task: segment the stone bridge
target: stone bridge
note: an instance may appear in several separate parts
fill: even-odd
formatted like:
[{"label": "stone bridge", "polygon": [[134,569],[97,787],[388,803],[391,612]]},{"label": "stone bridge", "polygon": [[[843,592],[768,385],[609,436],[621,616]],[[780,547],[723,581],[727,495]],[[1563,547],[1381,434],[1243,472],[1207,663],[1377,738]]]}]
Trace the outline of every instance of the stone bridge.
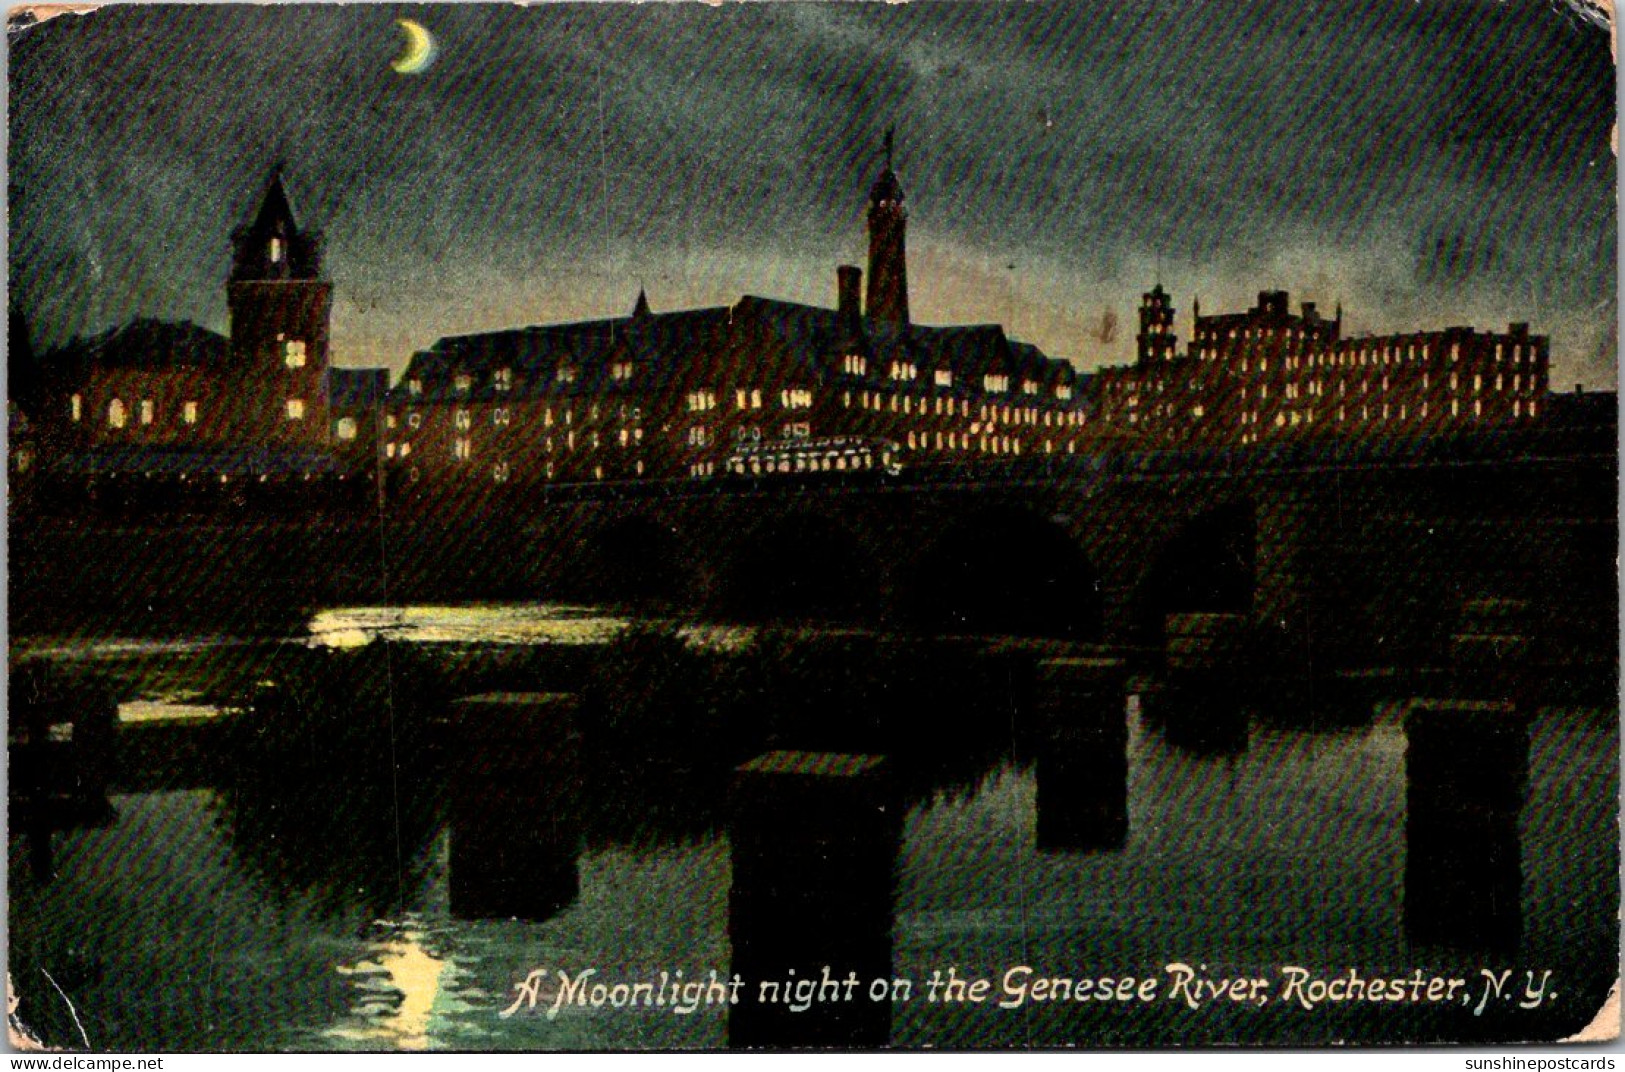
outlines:
[{"label": "stone bridge", "polygon": [[[21,632],[65,629],[112,608],[145,629],[277,629],[311,607],[378,602],[501,599],[658,604],[717,616],[809,618],[938,631],[1053,636],[1155,648],[1167,613],[1208,610],[1250,614],[1258,635],[1297,666],[1390,665],[1437,655],[1469,600],[1516,599],[1532,608],[1527,633],[1617,664],[1617,459],[1611,434],[1575,442],[1477,440],[1386,449],[1135,455],[1019,462],[865,482],[605,485],[552,490],[509,507],[452,503],[411,515],[362,510],[297,515],[12,519],[12,610]],[[243,608],[258,608],[267,621],[242,623]]]},{"label": "stone bridge", "polygon": [[1527,601],[1543,633],[1612,651],[1615,633],[1616,461],[1612,451],[1507,457],[1491,452],[1403,459],[1295,461],[1271,467],[1097,462],[945,479],[838,485],[745,483],[708,488],[633,489],[539,502],[504,535],[500,569],[525,573],[525,590],[588,600],[660,600],[725,615],[811,617],[947,631],[1057,636],[1154,647],[1168,612],[1209,610],[1248,613],[1261,635],[1301,664],[1332,666],[1422,655],[1451,632],[1465,602],[1488,597]]}]

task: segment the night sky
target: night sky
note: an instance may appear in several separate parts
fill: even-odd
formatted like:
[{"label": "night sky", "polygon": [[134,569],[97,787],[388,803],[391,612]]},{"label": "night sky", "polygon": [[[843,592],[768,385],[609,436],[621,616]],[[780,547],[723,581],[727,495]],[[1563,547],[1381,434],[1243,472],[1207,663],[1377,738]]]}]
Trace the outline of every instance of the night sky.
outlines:
[{"label": "night sky", "polygon": [[[1527,322],[1552,337],[1553,386],[1611,386],[1616,374],[1614,80],[1608,31],[1574,0],[1105,1],[1067,4],[871,4],[114,7],[88,16],[61,16],[10,35],[10,282],[38,348],[143,314],[224,329],[230,230],[247,220],[277,159],[301,223],[325,231],[336,363],[395,367],[442,335],[629,312],[641,282],[656,311],[730,302],[748,293],[832,306],[837,263],[867,264],[863,210],[888,125],[897,126],[897,168],[908,195],[911,311],[923,323],[997,322],[1084,369],[1131,360],[1138,294],[1158,279],[1174,293],[1185,338],[1194,294],[1208,313],[1243,310],[1266,288],[1345,308],[1349,333]],[[407,44],[396,18],[416,19],[436,38],[434,62],[419,75],[390,69]]]}]

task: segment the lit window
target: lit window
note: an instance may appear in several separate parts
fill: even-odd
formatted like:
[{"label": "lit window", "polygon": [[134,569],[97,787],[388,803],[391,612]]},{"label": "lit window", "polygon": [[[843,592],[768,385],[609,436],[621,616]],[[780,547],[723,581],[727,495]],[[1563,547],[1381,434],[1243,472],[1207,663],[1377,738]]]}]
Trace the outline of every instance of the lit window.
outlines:
[{"label": "lit window", "polygon": [[494,426],[505,427],[511,423],[511,411],[505,407],[499,407],[494,410],[492,414],[492,422]]},{"label": "lit window", "polygon": [[466,431],[470,429],[472,425],[472,416],[469,410],[457,410],[454,414],[454,427],[459,431]]},{"label": "lit window", "polygon": [[867,361],[862,355],[848,354],[843,357],[843,371],[850,375],[866,376],[867,368]]},{"label": "lit window", "polygon": [[509,479],[511,475],[511,471],[509,463],[505,460],[497,462],[494,466],[492,473],[494,482],[499,483],[506,483]]},{"label": "lit window", "polygon": [[1037,381],[1028,380],[1024,380],[1022,386],[1023,393],[1027,395],[1037,395],[1039,388]]},{"label": "lit window", "polygon": [[280,342],[283,360],[287,368],[300,368],[305,366],[307,353],[305,340],[288,340],[284,339]]},{"label": "lit window", "polygon": [[1072,390],[1070,386],[1062,383],[1055,388],[1055,397],[1060,400],[1070,400],[1072,396]]},{"label": "lit window", "polygon": [[269,243],[269,259],[272,264],[280,264],[284,255],[284,244],[282,239],[278,237],[272,237]]},{"label": "lit window", "polygon": [[947,387],[952,385],[953,377],[951,370],[943,369],[935,370],[934,379],[935,385],[941,387]]},{"label": "lit window", "polygon": [[143,425],[149,425],[153,423],[155,418],[155,408],[153,400],[149,399],[141,400],[140,407],[140,423]]},{"label": "lit window", "polygon": [[115,398],[109,403],[108,416],[108,423],[110,427],[122,429],[126,426],[127,419],[125,407],[122,400]]},{"label": "lit window", "polygon": [[570,383],[575,381],[576,377],[576,369],[570,365],[561,365],[558,371],[558,380],[562,383]]},{"label": "lit window", "polygon": [[453,455],[456,460],[461,461],[468,460],[471,456],[471,440],[467,437],[460,436],[454,438],[453,449]]},{"label": "lit window", "polygon": [[346,441],[353,440],[357,437],[357,423],[354,417],[345,416],[336,421],[336,435],[338,439]]},{"label": "lit window", "polygon": [[633,364],[630,362],[619,362],[612,365],[611,374],[613,379],[619,381],[627,381],[631,379],[633,374]]},{"label": "lit window", "polygon": [[82,420],[83,413],[82,398],[81,394],[73,394],[70,399],[70,412],[71,420],[78,422]]},{"label": "lit window", "polygon": [[1008,377],[1003,375],[988,374],[984,376],[984,390],[991,392],[1003,392],[1008,390]]},{"label": "lit window", "polygon": [[305,407],[304,400],[299,398],[291,398],[286,401],[285,408],[286,418],[291,421],[303,420],[305,413]]},{"label": "lit window", "polygon": [[199,416],[199,407],[197,401],[185,401],[183,404],[183,420],[185,424],[194,425],[198,422]]},{"label": "lit window", "polygon": [[690,446],[703,447],[709,444],[708,428],[703,425],[692,426],[688,431],[687,441]]},{"label": "lit window", "polygon": [[513,377],[511,368],[504,367],[494,370],[492,383],[495,391],[499,393],[505,393],[511,390]]},{"label": "lit window", "polygon": [[385,444],[385,452],[386,458],[392,459],[396,457],[397,451],[397,446],[395,442],[390,441]]},{"label": "lit window", "polygon": [[760,409],[762,406],[762,395],[760,389],[752,389],[750,393],[750,403],[752,409]]},{"label": "lit window", "polygon": [[460,373],[454,377],[454,390],[459,394],[467,395],[470,391],[472,386],[472,378],[470,374]]},{"label": "lit window", "polygon": [[415,377],[408,380],[408,389],[410,394],[414,396],[421,396],[423,389],[422,379]]},{"label": "lit window", "polygon": [[412,444],[409,442],[401,442],[399,453],[402,458],[404,458],[410,455],[412,451]]},{"label": "lit window", "polygon": [[409,412],[407,416],[407,423],[409,428],[416,429],[420,427],[422,422],[422,414],[415,412]]}]

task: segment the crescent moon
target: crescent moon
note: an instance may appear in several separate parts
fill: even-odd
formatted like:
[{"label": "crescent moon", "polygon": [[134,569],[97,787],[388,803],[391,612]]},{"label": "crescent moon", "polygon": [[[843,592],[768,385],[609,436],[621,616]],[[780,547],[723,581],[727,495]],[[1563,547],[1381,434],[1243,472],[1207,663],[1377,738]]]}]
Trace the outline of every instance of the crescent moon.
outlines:
[{"label": "crescent moon", "polygon": [[414,21],[406,19],[397,19],[396,23],[408,37],[406,51],[398,58],[391,63],[391,68],[398,74],[416,74],[427,68],[432,61],[436,52],[434,39],[425,27]]}]

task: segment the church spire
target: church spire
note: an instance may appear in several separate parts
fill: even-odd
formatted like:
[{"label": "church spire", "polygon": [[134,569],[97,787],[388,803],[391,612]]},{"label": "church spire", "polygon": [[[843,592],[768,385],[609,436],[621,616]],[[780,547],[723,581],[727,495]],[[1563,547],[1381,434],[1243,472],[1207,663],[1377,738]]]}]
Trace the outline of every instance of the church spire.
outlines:
[{"label": "church spire", "polygon": [[651,309],[647,299],[645,290],[641,285],[637,296],[632,314],[633,319],[641,319],[646,318],[652,315]]}]

